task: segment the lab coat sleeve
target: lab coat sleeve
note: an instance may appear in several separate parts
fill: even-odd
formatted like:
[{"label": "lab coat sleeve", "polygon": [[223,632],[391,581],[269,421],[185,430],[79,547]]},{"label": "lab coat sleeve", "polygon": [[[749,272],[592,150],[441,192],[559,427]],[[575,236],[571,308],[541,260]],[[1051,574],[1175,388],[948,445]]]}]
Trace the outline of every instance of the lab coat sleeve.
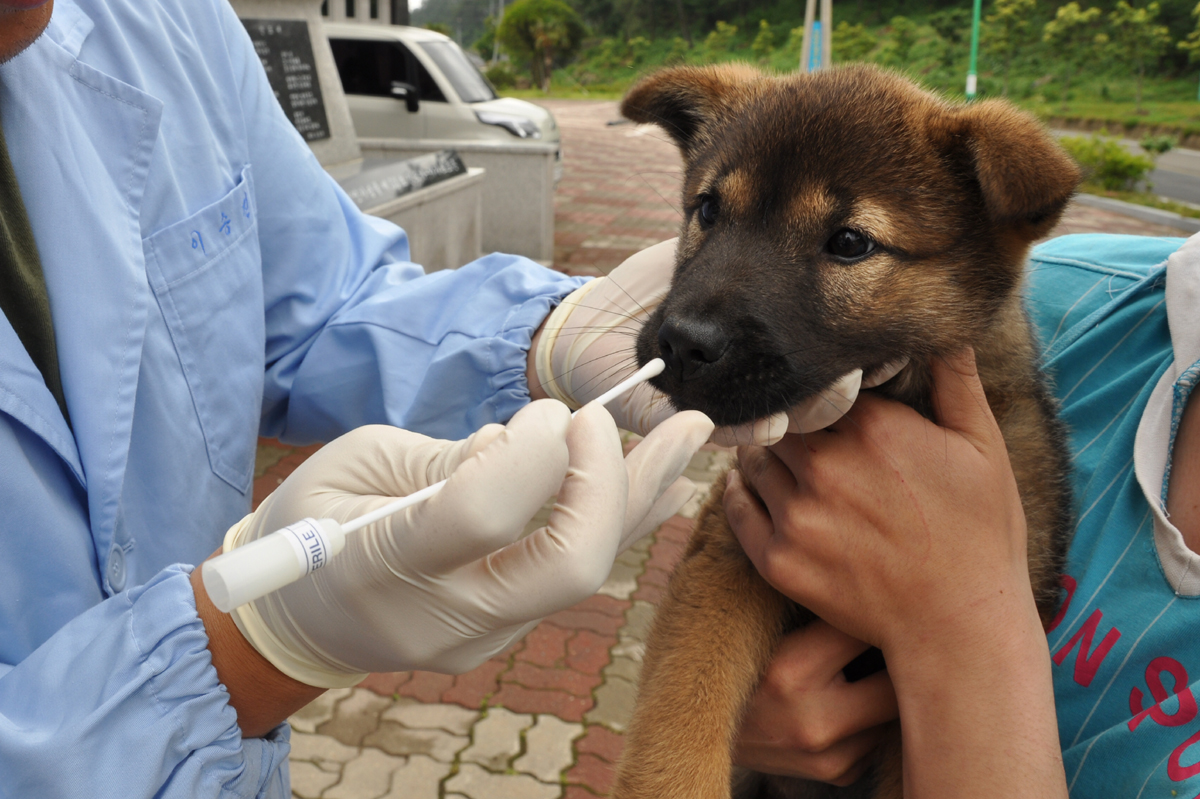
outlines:
[{"label": "lab coat sleeve", "polygon": [[516,256],[490,255],[456,270],[425,275],[410,259],[406,233],[389,222],[364,215],[325,172],[278,106],[247,34],[226,3],[222,5],[233,73],[239,76],[255,188],[266,305],[266,365],[262,433],[297,443],[327,440],[362,424],[384,422],[440,437],[461,438],[487,422],[505,421],[530,399],[524,370],[532,335],[554,304],[583,282]]},{"label": "lab coat sleeve", "polygon": [[286,767],[290,729],[283,724],[264,739],[243,739],[207,650],[208,641],[196,611],[186,567],[174,566],[163,570],[146,584],[103,601],[65,625],[33,653],[0,677],[0,795],[16,797],[155,797],[189,799],[207,797],[287,797],[291,794]]}]

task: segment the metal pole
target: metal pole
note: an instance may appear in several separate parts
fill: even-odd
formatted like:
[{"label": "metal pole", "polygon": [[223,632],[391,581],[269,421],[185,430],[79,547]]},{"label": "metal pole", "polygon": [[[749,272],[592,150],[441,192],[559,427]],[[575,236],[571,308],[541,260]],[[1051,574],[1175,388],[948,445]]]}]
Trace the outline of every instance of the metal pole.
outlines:
[{"label": "metal pole", "polygon": [[498,59],[498,31],[504,12],[504,0],[498,0],[497,4],[499,12],[495,18],[493,36],[493,47],[492,64],[496,63]]},{"label": "metal pole", "polygon": [[822,38],[821,57],[820,67],[828,69],[831,65],[832,45],[833,16],[832,13],[832,0],[822,0],[821,5]]},{"label": "metal pole", "polygon": [[969,69],[966,85],[966,97],[968,101],[973,100],[977,92],[977,60],[980,29],[981,7],[982,0],[974,0]]},{"label": "metal pole", "polygon": [[806,0],[805,18],[804,25],[804,32],[799,62],[799,68],[801,72],[810,72],[810,66],[813,26],[817,0]]}]

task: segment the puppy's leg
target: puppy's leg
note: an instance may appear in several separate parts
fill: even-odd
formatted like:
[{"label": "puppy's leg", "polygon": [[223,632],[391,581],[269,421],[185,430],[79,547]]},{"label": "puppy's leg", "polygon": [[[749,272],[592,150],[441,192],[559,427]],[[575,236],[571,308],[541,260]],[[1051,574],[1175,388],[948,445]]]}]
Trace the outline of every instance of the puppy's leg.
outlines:
[{"label": "puppy's leg", "polygon": [[651,631],[641,673],[638,704],[625,743],[613,796],[617,799],[727,799],[730,795],[731,747],[742,713],[775,647],[788,614],[788,602],[759,576],[729,529],[721,504],[724,482],[716,482],[686,552],[673,575]]}]

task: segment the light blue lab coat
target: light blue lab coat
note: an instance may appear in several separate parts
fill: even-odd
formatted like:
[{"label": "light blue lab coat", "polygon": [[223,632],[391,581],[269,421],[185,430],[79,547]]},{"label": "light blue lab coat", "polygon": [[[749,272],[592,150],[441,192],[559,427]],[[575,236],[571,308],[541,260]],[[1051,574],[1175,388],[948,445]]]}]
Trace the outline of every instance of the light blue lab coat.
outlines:
[{"label": "light blue lab coat", "polygon": [[0,68],[0,117],[39,248],[52,309],[70,428],[12,328],[0,315],[0,796],[286,796],[286,727],[264,740],[243,741],[212,666],[183,563],[197,563],[217,547],[226,528],[248,511],[258,433],[298,442],[325,440],[363,423],[384,421],[442,437],[460,437],[484,423],[506,419],[529,399],[524,370],[532,329],[579,282],[516,257],[490,256],[458,270],[426,276],[409,259],[406,235],[393,225],[361,215],[321,168],[280,110],[244,29],[224,0],[57,0],[50,28],[32,47]]}]

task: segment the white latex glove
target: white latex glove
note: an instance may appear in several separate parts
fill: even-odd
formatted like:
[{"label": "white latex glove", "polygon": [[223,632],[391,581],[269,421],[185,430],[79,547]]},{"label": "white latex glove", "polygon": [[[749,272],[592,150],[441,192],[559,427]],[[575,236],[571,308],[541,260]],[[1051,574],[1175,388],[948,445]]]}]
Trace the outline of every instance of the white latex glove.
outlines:
[{"label": "white latex glove", "polygon": [[[542,328],[535,359],[538,380],[546,393],[573,408],[580,407],[634,373],[638,367],[635,349],[638,332],[669,290],[674,268],[675,238],[634,254],[606,276],[590,281],[566,297],[548,317]],[[645,382],[607,405],[619,427],[644,435],[676,412],[662,393]]]},{"label": "white latex glove", "polygon": [[[605,277],[594,279],[566,297],[549,316],[543,328],[535,357],[538,379],[546,393],[574,408],[598,396],[636,371],[635,343],[638,332],[669,290],[675,263],[676,238],[635,253]],[[711,441],[726,446],[754,444],[767,445],[777,442],[786,433],[811,432],[829,426],[849,410],[861,389],[876,386],[891,378],[907,363],[906,359],[873,372],[865,381],[861,369],[853,370],[827,389],[788,410],[737,426],[716,428]],[[645,382],[608,405],[619,426],[644,435],[675,412],[664,394]]]},{"label": "white latex glove", "polygon": [[[320,687],[354,686],[367,672],[421,669],[453,673],[467,671],[508,646],[545,616],[583,600],[602,586],[619,551],[675,513],[690,497],[695,487],[679,474],[712,431],[712,423],[701,413],[680,414],[663,424],[624,460],[615,424],[603,407],[587,406],[573,420],[563,404],[548,400],[529,404],[504,427],[491,424],[462,442],[441,441],[387,426],[363,427],[334,441],[305,461],[260,507],[226,534],[226,551],[306,517],[349,521],[392,500],[449,477],[447,484],[436,496],[347,536],[345,549],[325,566],[286,588],[236,609],[232,616],[246,639],[277,668],[301,682]],[[551,495],[559,495],[548,525],[521,539],[522,529]]]}]

